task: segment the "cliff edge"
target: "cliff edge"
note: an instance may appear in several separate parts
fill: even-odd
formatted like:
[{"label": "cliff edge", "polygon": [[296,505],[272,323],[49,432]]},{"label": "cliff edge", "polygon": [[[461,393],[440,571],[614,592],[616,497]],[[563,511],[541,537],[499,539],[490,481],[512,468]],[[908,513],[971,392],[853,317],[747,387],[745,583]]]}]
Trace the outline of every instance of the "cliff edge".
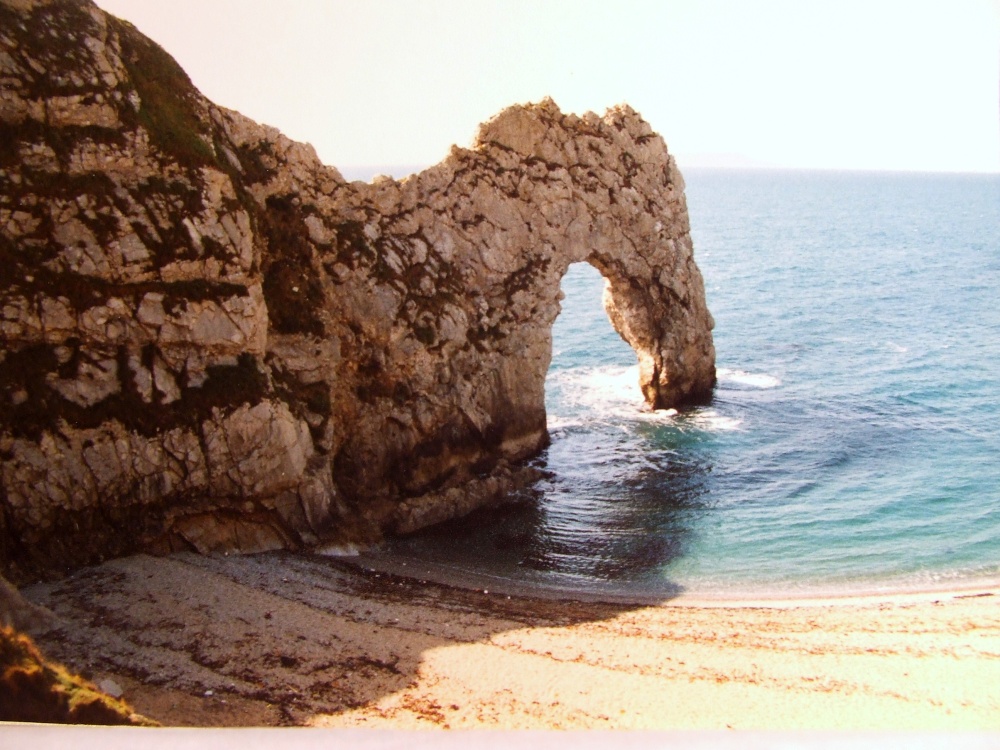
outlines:
[{"label": "cliff edge", "polygon": [[532,479],[522,462],[547,445],[544,388],[562,276],[571,263],[587,260],[607,278],[605,305],[612,323],[638,355],[642,390],[653,409],[707,399],[715,382],[712,324],[693,253],[681,176],[662,139],[627,105],[596,115],[563,115],[552,101],[508,108],[481,127],[471,149],[455,148],[441,164],[401,181],[346,182],[336,169],[321,164],[311,147],[205,100],[170,56],[135,29],[84,0],[0,0],[0,570],[17,581],[144,548],[254,551],[406,532],[468,511]]}]

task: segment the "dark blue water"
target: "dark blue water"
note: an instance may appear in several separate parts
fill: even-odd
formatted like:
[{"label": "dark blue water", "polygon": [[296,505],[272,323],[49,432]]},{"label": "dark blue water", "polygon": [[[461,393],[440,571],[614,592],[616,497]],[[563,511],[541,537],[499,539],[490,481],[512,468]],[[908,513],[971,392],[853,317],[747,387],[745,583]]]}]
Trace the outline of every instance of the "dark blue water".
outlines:
[{"label": "dark blue water", "polygon": [[599,304],[604,279],[585,263],[572,267],[562,283],[567,297],[554,331],[554,357],[546,384],[552,445],[540,461],[552,474],[529,499],[499,511],[488,511],[395,544],[394,551],[526,584],[596,591],[799,594],[818,591],[926,587],[1000,575],[1000,176],[704,170],[685,174],[696,254],[716,324],[719,384],[711,405],[681,413],[644,411],[634,355],[611,328]]}]

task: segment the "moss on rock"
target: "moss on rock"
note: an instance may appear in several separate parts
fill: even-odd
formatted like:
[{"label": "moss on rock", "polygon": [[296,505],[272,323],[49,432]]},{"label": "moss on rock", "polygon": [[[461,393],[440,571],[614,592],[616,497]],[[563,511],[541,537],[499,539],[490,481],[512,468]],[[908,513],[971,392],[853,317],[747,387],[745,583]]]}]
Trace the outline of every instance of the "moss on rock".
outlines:
[{"label": "moss on rock", "polygon": [[216,160],[207,127],[203,124],[197,110],[197,91],[184,71],[168,53],[125,21],[109,16],[109,24],[119,32],[122,48],[122,58],[140,100],[138,123],[146,129],[153,143],[165,153],[185,166],[192,167],[215,165]]}]

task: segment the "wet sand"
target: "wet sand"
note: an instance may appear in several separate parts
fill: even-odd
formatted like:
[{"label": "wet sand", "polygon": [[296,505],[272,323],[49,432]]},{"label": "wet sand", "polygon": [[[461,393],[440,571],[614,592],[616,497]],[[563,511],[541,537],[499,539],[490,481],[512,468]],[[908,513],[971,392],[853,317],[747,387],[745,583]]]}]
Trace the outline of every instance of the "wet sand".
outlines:
[{"label": "wet sand", "polygon": [[327,727],[541,729],[1000,729],[1000,589],[987,585],[960,591],[802,601],[697,601],[683,596],[659,603],[583,602],[472,590],[366,569],[335,559],[277,553],[246,557],[134,556],[80,571],[66,580],[22,588],[24,596],[55,611],[60,626],[35,640],[46,653],[97,681],[113,679],[136,710],[169,726],[323,726]]}]

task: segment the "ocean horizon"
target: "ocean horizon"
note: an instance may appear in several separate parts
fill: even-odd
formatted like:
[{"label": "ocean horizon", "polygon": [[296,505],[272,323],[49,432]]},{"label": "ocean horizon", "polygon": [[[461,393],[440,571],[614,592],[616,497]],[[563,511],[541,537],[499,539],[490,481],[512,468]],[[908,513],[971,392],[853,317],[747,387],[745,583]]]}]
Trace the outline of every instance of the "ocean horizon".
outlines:
[{"label": "ocean horizon", "polygon": [[[1000,170],[924,170],[920,169],[902,170],[851,168],[846,169],[823,167],[792,167],[755,161],[738,155],[724,155],[724,159],[714,159],[712,155],[701,155],[689,161],[682,156],[674,155],[681,173],[685,176],[689,173],[759,173],[814,174],[926,176],[1000,177]],[[334,165],[346,180],[370,182],[376,175],[386,175],[398,180],[427,169],[434,164],[399,164],[395,165],[354,165],[342,167]]]}]

